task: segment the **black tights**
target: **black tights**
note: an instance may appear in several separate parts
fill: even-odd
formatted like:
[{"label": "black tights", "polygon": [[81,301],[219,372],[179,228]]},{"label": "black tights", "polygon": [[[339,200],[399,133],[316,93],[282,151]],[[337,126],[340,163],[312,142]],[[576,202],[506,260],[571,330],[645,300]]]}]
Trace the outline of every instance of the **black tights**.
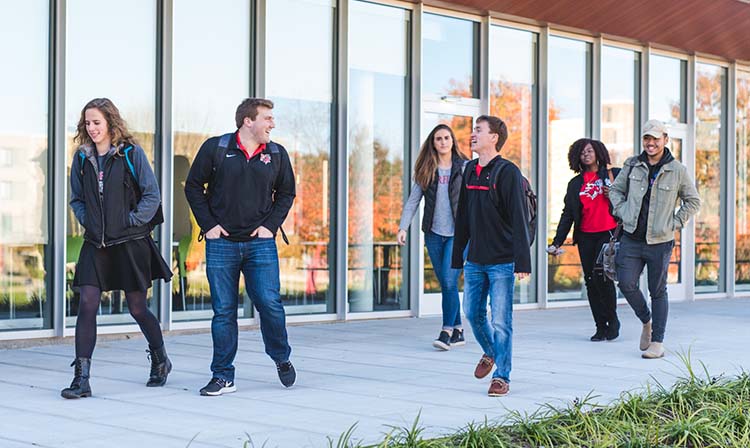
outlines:
[{"label": "black tights", "polygon": [[[80,303],[76,325],[75,342],[76,357],[91,358],[96,342],[97,330],[96,319],[101,297],[101,290],[94,286],[80,286]],[[163,344],[162,333],[157,318],[147,307],[147,291],[136,291],[125,294],[131,316],[135,319],[148,342],[149,346],[153,348],[160,348]]]}]

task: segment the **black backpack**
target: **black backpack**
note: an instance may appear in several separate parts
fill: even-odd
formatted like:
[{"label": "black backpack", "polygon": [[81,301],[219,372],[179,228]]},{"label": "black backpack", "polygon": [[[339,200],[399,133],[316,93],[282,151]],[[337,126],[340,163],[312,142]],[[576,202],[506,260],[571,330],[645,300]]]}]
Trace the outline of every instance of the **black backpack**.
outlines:
[{"label": "black backpack", "polygon": [[[537,196],[534,192],[528,179],[522,175],[521,178],[522,187],[524,192],[525,202],[529,220],[528,223],[529,244],[533,246],[537,231]],[[490,174],[490,187],[489,191],[491,200],[500,211],[500,200],[497,191],[497,183],[502,169],[513,163],[501,157],[494,166]]]}]

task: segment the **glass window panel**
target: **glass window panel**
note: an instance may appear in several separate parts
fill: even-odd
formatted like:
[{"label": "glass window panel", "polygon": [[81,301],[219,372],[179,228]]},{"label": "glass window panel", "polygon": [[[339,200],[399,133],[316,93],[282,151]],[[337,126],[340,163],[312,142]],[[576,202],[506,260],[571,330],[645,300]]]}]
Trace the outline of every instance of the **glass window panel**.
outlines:
[{"label": "glass window panel", "polygon": [[686,122],[686,113],[685,109],[687,105],[686,96],[687,63],[683,60],[659,55],[651,55],[649,61],[649,118],[661,120],[665,122]]},{"label": "glass window panel", "polygon": [[[502,156],[517,164],[523,173],[533,184],[535,175],[532,162],[535,148],[534,144],[537,91],[537,41],[538,37],[536,33],[497,26],[493,26],[491,30],[490,79],[490,113],[504,120],[508,128],[508,138],[501,152]],[[536,302],[536,295],[530,292],[530,285],[536,285],[536,276],[533,271],[531,277],[516,283],[516,292],[513,299],[518,303]]]},{"label": "glass window panel", "polygon": [[736,252],[735,281],[738,289],[750,289],[750,72],[738,71],[736,88],[737,92],[736,117],[737,176],[736,187],[736,220],[735,224],[736,232]]},{"label": "glass window panel", "polygon": [[48,298],[49,242],[48,213],[50,186],[48,179],[48,112],[49,2],[45,0],[5,3],[0,17],[0,53],[8,65],[0,73],[0,179],[0,330],[14,330],[51,328],[51,302]]},{"label": "glass window panel", "polygon": [[[333,70],[335,2],[331,0],[276,0],[267,3],[267,45],[266,88],[270,98],[275,104],[276,128],[273,133],[273,140],[283,145],[289,153],[297,181],[296,199],[283,226],[291,245],[279,244],[279,251],[282,300],[289,314],[334,312],[334,298],[331,283],[330,259],[333,255],[330,234],[330,168],[330,158],[332,147]],[[305,81],[300,82],[302,71]]]},{"label": "glass window panel", "polygon": [[[235,130],[234,113],[241,100],[248,96],[250,83],[250,5],[245,0],[215,0],[208,9],[201,0],[181,0],[174,4],[173,35],[173,92],[174,98],[173,121],[174,134],[173,179],[173,232],[172,265],[174,274],[171,287],[173,317],[174,321],[210,319],[213,315],[205,261],[205,242],[197,239],[200,229],[188,205],[184,192],[184,185],[190,166],[200,146],[207,138]],[[240,282],[241,298],[238,313],[239,317],[251,317],[253,307],[244,291],[244,282]],[[224,25],[221,33],[206,27],[204,23],[220,23]],[[231,60],[234,67],[231,71],[216,69]]]},{"label": "glass window panel", "polygon": [[633,155],[640,147],[640,139],[635,132],[638,113],[638,108],[640,69],[640,53],[630,50],[606,46],[602,47],[601,100],[601,138],[609,151],[612,165],[616,167],[622,167],[626,158]]},{"label": "glass window panel", "polygon": [[[72,158],[77,147],[72,141],[81,110],[88,101],[96,97],[106,97],[112,100],[127,123],[128,128],[154,164],[156,26],[156,3],[152,0],[134,0],[126,3],[113,0],[78,0],[67,3],[66,82],[66,108],[65,119],[67,134],[67,166],[69,171]],[[67,216],[66,301],[66,325],[75,325],[79,298],[78,291],[72,288],[75,266],[83,241],[83,231],[69,207]],[[99,324],[135,323],[127,309],[127,305],[122,290],[102,294]],[[92,33],[92,25],[105,23],[110,30],[127,30],[122,32],[110,32]],[[158,314],[158,301],[149,298],[149,307]]]},{"label": "glass window panel", "polygon": [[478,43],[479,24],[472,21],[427,13],[423,17],[422,28],[423,45],[422,82],[422,88],[425,95],[455,97],[478,98],[478,58],[476,41]]},{"label": "glass window panel", "polygon": [[723,173],[721,151],[725,143],[722,133],[724,117],[723,111],[726,85],[726,71],[723,67],[698,63],[696,67],[696,183],[698,192],[701,198],[701,208],[696,216],[695,283],[699,291],[723,291],[723,270],[721,265],[722,209],[721,179]]},{"label": "glass window panel", "polygon": [[[590,135],[590,114],[591,96],[590,83],[591,43],[553,36],[549,40],[549,122],[548,133],[549,137],[547,206],[548,218],[547,226],[548,244],[552,242],[562,211],[567,184],[574,174],[569,168],[567,157],[569,147],[575,140]],[[579,299],[583,291],[583,276],[577,249],[572,244],[572,230],[564,245],[565,253],[558,257],[548,256],[548,292],[553,294],[550,300]]]},{"label": "glass window panel", "polygon": [[403,270],[406,251],[396,243],[396,239],[404,193],[407,104],[409,12],[399,8],[353,1],[350,12],[349,130],[348,267],[347,271],[349,312],[359,312],[408,309],[409,304]]}]

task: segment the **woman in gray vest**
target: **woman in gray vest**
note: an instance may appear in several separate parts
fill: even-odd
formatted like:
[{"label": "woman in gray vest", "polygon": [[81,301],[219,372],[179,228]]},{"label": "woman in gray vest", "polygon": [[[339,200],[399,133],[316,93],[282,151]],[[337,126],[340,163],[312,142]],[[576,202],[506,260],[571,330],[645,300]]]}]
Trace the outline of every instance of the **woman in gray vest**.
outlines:
[{"label": "woman in gray vest", "polygon": [[441,288],[443,321],[441,332],[432,345],[439,350],[448,350],[453,346],[460,346],[465,344],[460,314],[460,305],[458,293],[458,280],[460,269],[451,269],[451,256],[453,248],[454,224],[462,180],[463,168],[467,159],[461,152],[452,129],[448,125],[440,124],[431,131],[421,148],[415,164],[414,182],[408,199],[403,209],[397,239],[402,246],[406,243],[407,231],[423,196],[425,201],[422,229],[425,234],[425,245]]}]

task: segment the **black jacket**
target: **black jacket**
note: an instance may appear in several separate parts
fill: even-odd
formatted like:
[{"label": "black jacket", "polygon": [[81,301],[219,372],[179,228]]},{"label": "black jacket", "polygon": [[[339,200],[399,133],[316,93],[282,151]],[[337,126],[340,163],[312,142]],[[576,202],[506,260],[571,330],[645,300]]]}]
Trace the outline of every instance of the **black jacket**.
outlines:
[{"label": "black jacket", "polygon": [[[564,201],[564,207],[552,245],[559,247],[562,246],[570,230],[571,226],[574,226],[573,243],[577,245],[580,235],[580,229],[582,214],[582,205],[580,199],[580,192],[583,185],[583,174],[579,173],[569,181]],[[599,178],[605,183],[609,183],[608,169],[604,168],[598,171]],[[613,180],[621,172],[620,168],[611,168]],[[610,212],[611,214],[612,208],[610,203]]]},{"label": "black jacket", "polygon": [[[466,161],[454,155],[452,162],[450,177],[448,188],[451,207],[453,216],[455,221],[458,205],[461,187],[463,181],[462,174],[463,167]],[[422,230],[426,233],[430,231],[432,227],[437,191],[438,177],[436,172],[435,178],[428,188],[429,189],[423,191],[425,202],[424,213],[422,221]]]},{"label": "black jacket", "polygon": [[[185,183],[185,194],[198,224],[204,233],[219,224],[230,234],[224,238],[233,241],[252,241],[251,233],[260,226],[264,226],[275,235],[288,213],[293,203],[295,195],[295,179],[288,153],[281,145],[275,144],[278,148],[278,152],[272,152],[268,144],[263,151],[248,160],[242,150],[238,148],[235,137],[231,137],[225,157],[214,173],[214,153],[217,149],[220,136],[210,138],[203,143],[194,160]],[[247,148],[252,152],[256,148]]]},{"label": "black jacket", "polygon": [[[120,148],[112,147],[104,159],[103,194],[99,194],[97,153],[93,147],[83,146],[76,153],[72,163],[70,179],[71,187],[71,199],[70,204],[80,224],[85,228],[84,239],[100,248],[142,238],[150,234],[151,230],[149,222],[157,211],[160,201],[160,195],[156,179],[142,147],[134,146],[131,152],[134,169],[138,177],[138,185],[130,172]],[[140,201],[139,195],[135,188],[140,189]]]},{"label": "black jacket", "polygon": [[467,261],[478,264],[489,265],[515,263],[514,270],[519,273],[531,273],[531,263],[528,227],[529,220],[525,196],[522,186],[522,175],[517,166],[509,161],[498,177],[496,188],[501,206],[499,207],[493,202],[489,192],[492,168],[502,157],[497,156],[484,166],[478,176],[476,171],[477,159],[470,161],[465,167],[456,220],[456,226],[452,258],[452,267],[457,269],[463,267],[463,256],[464,248],[469,245]]}]

